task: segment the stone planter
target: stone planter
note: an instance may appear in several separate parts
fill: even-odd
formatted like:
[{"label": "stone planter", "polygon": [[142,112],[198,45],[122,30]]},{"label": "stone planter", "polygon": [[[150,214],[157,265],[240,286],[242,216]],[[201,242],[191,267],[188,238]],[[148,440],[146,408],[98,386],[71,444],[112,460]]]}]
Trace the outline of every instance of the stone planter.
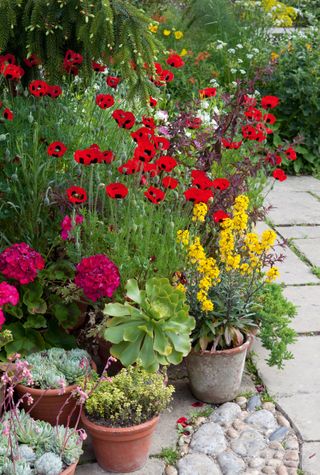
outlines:
[{"label": "stone planter", "polygon": [[218,404],[233,400],[238,395],[241,383],[247,351],[253,337],[249,335],[245,343],[238,347],[231,349],[212,352],[208,351],[198,352],[193,351],[187,356],[186,361],[187,368],[191,390],[194,396],[198,399],[205,402]]},{"label": "stone planter", "polygon": [[107,472],[127,473],[135,471],[139,469],[146,463],[149,453],[153,434],[159,420],[158,416],[144,423],[134,426],[122,428],[115,428],[99,425],[90,421],[83,412],[81,416],[81,421],[84,428],[92,436],[93,447],[98,464]]}]

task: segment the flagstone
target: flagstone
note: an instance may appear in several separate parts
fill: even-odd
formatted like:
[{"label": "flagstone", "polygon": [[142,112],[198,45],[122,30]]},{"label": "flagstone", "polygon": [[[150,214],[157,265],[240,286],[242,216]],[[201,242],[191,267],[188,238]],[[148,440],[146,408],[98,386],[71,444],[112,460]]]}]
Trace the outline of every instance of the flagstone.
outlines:
[{"label": "flagstone", "polygon": [[285,297],[297,306],[297,314],[293,320],[291,326],[294,330],[301,333],[312,332],[316,332],[320,331],[320,285],[313,285],[311,286],[297,286],[291,287],[289,286],[284,289],[284,293]]},{"label": "flagstone", "polygon": [[269,194],[266,199],[266,206],[272,205],[273,207],[268,214],[268,217],[274,225],[299,224],[320,224],[320,201],[309,193],[305,192],[279,190],[275,190]]},{"label": "flagstone", "polygon": [[320,239],[320,226],[282,226],[280,225],[276,227],[276,232],[286,239],[292,239],[296,240],[301,239]]}]

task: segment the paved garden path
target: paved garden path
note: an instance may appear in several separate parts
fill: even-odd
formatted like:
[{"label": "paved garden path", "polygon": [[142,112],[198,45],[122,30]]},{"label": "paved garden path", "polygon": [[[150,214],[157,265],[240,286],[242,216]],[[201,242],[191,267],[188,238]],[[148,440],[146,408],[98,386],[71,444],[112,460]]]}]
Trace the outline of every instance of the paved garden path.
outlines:
[{"label": "paved garden path", "polygon": [[296,251],[286,250],[287,259],[280,267],[281,276],[280,280],[286,285],[285,296],[297,305],[298,312],[292,326],[298,333],[297,341],[290,349],[294,355],[294,359],[286,363],[284,370],[280,370],[268,367],[265,361],[265,352],[257,342],[253,350],[257,353],[256,363],[259,373],[269,392],[274,397],[297,431],[300,437],[302,446],[302,468],[305,475],[320,475],[320,279],[312,272],[312,268],[319,267],[320,277],[320,181],[310,177],[290,177],[285,182],[277,183],[274,188],[267,196],[267,203],[274,207],[269,214],[269,218],[276,232],[282,237],[290,240]]}]

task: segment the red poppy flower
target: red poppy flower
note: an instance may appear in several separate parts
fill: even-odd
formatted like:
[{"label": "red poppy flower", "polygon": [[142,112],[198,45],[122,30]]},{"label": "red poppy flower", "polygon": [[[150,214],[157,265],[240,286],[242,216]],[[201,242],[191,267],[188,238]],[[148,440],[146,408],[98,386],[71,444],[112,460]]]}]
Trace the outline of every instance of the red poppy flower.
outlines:
[{"label": "red poppy flower", "polygon": [[284,152],[286,156],[289,160],[293,161],[297,159],[297,155],[295,151],[292,147],[289,147],[288,149],[284,151]]},{"label": "red poppy flower", "polygon": [[250,119],[252,120],[259,121],[262,119],[262,112],[254,107],[250,106],[245,112],[245,116]]},{"label": "red poppy flower", "polygon": [[143,163],[137,160],[136,160],[133,159],[129,160],[118,168],[118,170],[121,174],[130,175],[138,172],[141,171],[142,167],[143,167]]},{"label": "red poppy flower", "polygon": [[213,219],[215,223],[219,223],[228,218],[229,218],[229,215],[222,210],[217,210],[213,215]]},{"label": "red poppy flower", "polygon": [[272,174],[273,178],[280,181],[281,182],[286,180],[287,178],[286,174],[285,173],[282,169],[278,169],[278,168],[274,170]]},{"label": "red poppy flower", "polygon": [[58,85],[51,85],[53,86],[48,85],[47,95],[52,98],[54,99],[58,97],[62,94],[62,88]]},{"label": "red poppy flower", "polygon": [[241,146],[242,145],[242,141],[237,142],[233,142],[224,138],[222,138],[222,142],[223,146],[227,149],[239,149]]},{"label": "red poppy flower", "polygon": [[2,113],[2,117],[3,115],[4,119],[11,121],[13,120],[14,116],[13,112],[8,108],[5,108],[3,112]]},{"label": "red poppy flower", "polygon": [[154,136],[153,139],[154,144],[157,150],[168,150],[170,146],[170,141],[164,137],[158,136]]},{"label": "red poppy flower", "polygon": [[165,197],[165,193],[160,189],[152,186],[151,185],[145,193],[144,191],[144,194],[148,200],[155,204],[157,204],[164,200]]},{"label": "red poppy flower", "polygon": [[279,103],[279,98],[275,96],[264,96],[261,100],[261,107],[265,109],[271,109],[276,107]]},{"label": "red poppy flower", "polygon": [[167,64],[172,67],[179,68],[183,67],[185,63],[181,57],[177,54],[171,53],[173,54],[170,54],[166,61]]},{"label": "red poppy flower", "polygon": [[151,96],[150,96],[149,100],[149,104],[151,107],[155,107],[156,106],[158,101],[154,98]]},{"label": "red poppy flower", "polygon": [[193,408],[194,407],[203,407],[204,405],[204,403],[199,401],[198,401],[196,402],[195,402],[191,404]]},{"label": "red poppy flower", "polygon": [[91,63],[92,69],[96,72],[104,72],[106,68],[106,66],[97,62],[93,61]]},{"label": "red poppy flower", "polygon": [[0,55],[0,64],[5,64],[3,63],[11,64],[15,64],[16,62],[15,56],[12,54],[8,53],[4,55]]},{"label": "red poppy flower", "polygon": [[174,189],[178,186],[179,182],[176,179],[169,176],[167,176],[162,179],[162,184],[164,188],[173,189]]},{"label": "red poppy flower", "polygon": [[195,203],[201,203],[199,202],[207,203],[210,198],[213,198],[213,194],[211,190],[202,190],[198,188],[192,187],[190,188],[184,192],[185,197],[187,201],[191,201]]},{"label": "red poppy flower", "polygon": [[268,124],[272,125],[276,122],[276,118],[273,114],[269,113],[267,115],[266,113],[263,117],[264,122],[266,122]]},{"label": "red poppy flower", "polygon": [[282,162],[282,157],[274,153],[268,153],[265,159],[265,161],[273,166],[278,165],[280,165]]},{"label": "red poppy flower", "polygon": [[144,162],[143,165],[143,170],[144,172],[149,174],[152,177],[154,177],[158,175],[159,174],[159,170],[156,165],[155,163],[150,163]]},{"label": "red poppy flower", "polygon": [[31,54],[28,58],[24,58],[23,60],[27,67],[31,67],[30,68],[38,65],[41,64],[41,60],[37,55],[33,54]]},{"label": "red poppy flower", "polygon": [[224,178],[218,178],[213,181],[213,187],[216,189],[220,189],[218,190],[222,191],[226,189],[230,186],[230,181]]},{"label": "red poppy flower", "polygon": [[106,186],[106,193],[110,198],[117,199],[122,199],[126,197],[128,193],[128,189],[124,184],[120,183],[113,183]]},{"label": "red poppy flower", "polygon": [[155,61],[154,66],[155,70],[158,75],[160,75],[163,71],[163,69],[160,63],[156,62]]},{"label": "red poppy flower", "polygon": [[83,59],[82,55],[71,50],[68,50],[65,55],[63,63],[63,66],[65,70],[68,74],[72,74],[77,75],[79,71],[77,65],[81,65],[83,61]]},{"label": "red poppy flower", "polygon": [[100,147],[94,146],[89,147],[89,148],[81,150],[76,150],[74,153],[74,160],[78,163],[87,166],[101,162],[102,156],[101,152],[99,148]]},{"label": "red poppy flower", "polygon": [[114,153],[110,150],[106,150],[101,152],[100,153],[100,158],[99,163],[106,163],[110,164],[115,158]]},{"label": "red poppy flower", "polygon": [[148,117],[144,116],[142,118],[142,122],[145,127],[153,129],[157,126],[156,125],[154,119],[152,117]]},{"label": "red poppy flower", "polygon": [[7,63],[5,63],[1,65],[0,71],[4,76],[6,79],[11,80],[19,80],[24,75],[24,71],[20,66],[13,64]]},{"label": "red poppy flower", "polygon": [[202,123],[202,119],[200,118],[194,118],[190,119],[187,119],[186,123],[186,127],[190,128],[191,129],[199,129]]},{"label": "red poppy flower", "polygon": [[134,126],[135,122],[135,117],[133,113],[131,112],[124,111],[120,109],[118,109],[113,111],[112,116],[116,121],[119,127],[121,128],[130,129]]},{"label": "red poppy flower", "polygon": [[61,142],[57,141],[52,143],[48,146],[47,152],[50,156],[57,157],[62,157],[65,153],[67,149],[67,147]]},{"label": "red poppy flower", "polygon": [[242,98],[242,103],[247,106],[255,107],[257,103],[257,100],[253,97],[249,97],[248,95],[244,95]]},{"label": "red poppy flower", "polygon": [[106,77],[106,82],[108,86],[113,88],[116,89],[118,85],[121,80],[121,78],[114,76],[110,76],[110,75]]},{"label": "red poppy flower", "polygon": [[45,81],[39,80],[33,80],[35,81],[31,81],[29,85],[29,89],[30,93],[36,97],[42,97],[46,95],[48,91],[48,85]]},{"label": "red poppy flower", "polygon": [[76,204],[84,203],[87,199],[87,194],[84,188],[79,187],[77,186],[73,186],[67,189],[67,195],[70,202]]},{"label": "red poppy flower", "polygon": [[163,70],[159,77],[160,79],[160,81],[165,81],[166,83],[171,82],[174,80],[174,73],[173,75],[172,71],[167,70]]},{"label": "red poppy flower", "polygon": [[258,136],[256,140],[258,139],[260,135],[263,135],[265,139],[266,137],[266,135],[269,134],[273,133],[273,130],[268,128],[264,123],[260,123],[256,124],[256,129],[258,133]]},{"label": "red poppy flower", "polygon": [[165,171],[168,172],[172,171],[177,165],[177,163],[175,159],[173,157],[169,156],[160,156],[155,162],[155,163],[159,170]]},{"label": "red poppy flower", "polygon": [[98,94],[96,97],[95,101],[98,106],[102,109],[106,109],[111,107],[113,106],[115,101],[114,100],[113,96],[109,94]]},{"label": "red poppy flower", "polygon": [[210,87],[208,87],[201,90],[199,90],[199,94],[201,99],[206,98],[212,97],[216,96],[216,88]]},{"label": "red poppy flower", "polygon": [[202,190],[210,189],[213,185],[213,184],[212,180],[208,177],[204,171],[198,170],[192,170],[191,174],[192,180],[192,186],[198,188]]},{"label": "red poppy flower", "polygon": [[134,141],[138,143],[138,144],[142,142],[149,141],[154,138],[154,134],[153,130],[146,127],[142,127],[138,129],[130,134]]},{"label": "red poppy flower", "polygon": [[255,127],[251,125],[247,125],[242,127],[242,134],[244,138],[251,140],[256,140],[257,136],[257,131]]},{"label": "red poppy flower", "polygon": [[181,425],[184,428],[188,426],[188,419],[185,417],[180,417],[176,422],[177,425]]},{"label": "red poppy flower", "polygon": [[154,156],[155,156],[156,152],[154,145],[150,142],[149,141],[145,141],[139,143],[134,152],[134,159],[139,160],[143,162],[150,162]]}]

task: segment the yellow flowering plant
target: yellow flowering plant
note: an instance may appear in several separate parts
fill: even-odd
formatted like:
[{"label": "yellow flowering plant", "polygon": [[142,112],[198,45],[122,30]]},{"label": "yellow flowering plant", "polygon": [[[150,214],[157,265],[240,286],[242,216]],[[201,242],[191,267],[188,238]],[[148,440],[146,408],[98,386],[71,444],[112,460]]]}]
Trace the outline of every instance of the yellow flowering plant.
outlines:
[{"label": "yellow flowering plant", "polygon": [[194,204],[192,223],[189,229],[178,231],[177,239],[185,250],[188,264],[185,273],[185,285],[179,284],[179,288],[186,292],[188,302],[191,308],[191,313],[196,317],[196,325],[193,335],[193,345],[196,350],[211,350],[231,348],[241,345],[245,340],[247,335],[253,332],[259,325],[259,315],[261,292],[265,286],[274,281],[280,275],[275,263],[283,259],[282,255],[277,255],[274,251],[276,239],[276,234],[272,229],[267,229],[260,235],[252,231],[252,224],[248,210],[249,206],[249,198],[244,195],[238,195],[228,215],[226,212],[220,222],[215,227],[208,213],[208,206],[203,203]]}]

